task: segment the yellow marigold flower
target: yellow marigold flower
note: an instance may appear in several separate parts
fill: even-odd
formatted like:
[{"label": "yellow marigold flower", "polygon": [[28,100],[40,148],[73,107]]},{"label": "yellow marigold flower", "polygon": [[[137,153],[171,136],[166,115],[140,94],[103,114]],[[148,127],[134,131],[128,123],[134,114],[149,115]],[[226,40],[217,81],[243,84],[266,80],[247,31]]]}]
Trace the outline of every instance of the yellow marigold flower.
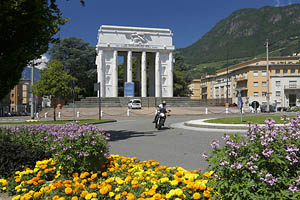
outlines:
[{"label": "yellow marigold flower", "polygon": [[124,182],[121,178],[117,177],[116,177],[115,181],[119,184],[123,184]]},{"label": "yellow marigold flower", "polygon": [[92,180],[96,178],[97,177],[97,173],[96,173],[92,175],[91,178]]},{"label": "yellow marigold flower", "polygon": [[108,187],[103,187],[100,189],[100,193],[103,195],[107,194],[109,191]]},{"label": "yellow marigold flower", "polygon": [[109,192],[109,197],[112,197],[116,194],[114,192]]},{"label": "yellow marigold flower", "polygon": [[15,196],[11,199],[14,200],[19,200],[21,196],[22,195],[18,195],[16,196]]},{"label": "yellow marigold flower", "polygon": [[115,197],[115,200],[119,200],[121,198],[121,194],[117,194]]},{"label": "yellow marigold flower", "polygon": [[77,196],[73,196],[71,200],[78,200],[78,197]]},{"label": "yellow marigold flower", "polygon": [[91,197],[96,198],[97,197],[97,193],[94,192],[90,194],[93,196]]},{"label": "yellow marigold flower", "polygon": [[92,193],[91,195],[90,193],[86,195],[85,198],[86,200],[90,200],[92,197]]},{"label": "yellow marigold flower", "polygon": [[80,197],[84,198],[88,193],[89,192],[85,190],[81,192]]},{"label": "yellow marigold flower", "polygon": [[34,194],[34,198],[38,198],[43,194],[40,192],[35,192]]},{"label": "yellow marigold flower", "polygon": [[107,172],[102,172],[102,176],[105,177],[109,176],[108,175]]},{"label": "yellow marigold flower", "polygon": [[176,180],[174,180],[170,182],[172,186],[173,185],[175,186],[178,185],[178,181]]},{"label": "yellow marigold flower", "polygon": [[57,200],[65,200],[65,197],[61,197]]},{"label": "yellow marigold flower", "polygon": [[56,195],[51,199],[54,200],[58,200],[60,198],[58,197],[60,196]]},{"label": "yellow marigold flower", "polygon": [[196,200],[200,199],[201,197],[200,193],[197,192],[193,194],[193,198]]},{"label": "yellow marigold flower", "polygon": [[92,184],[88,187],[91,189],[93,189],[97,188],[97,184]]},{"label": "yellow marigold flower", "polygon": [[73,191],[72,188],[68,187],[66,188],[65,189],[65,194],[69,195],[72,194]]},{"label": "yellow marigold flower", "polygon": [[177,196],[181,196],[183,193],[183,192],[180,188],[176,188],[178,189],[175,189],[175,193]]},{"label": "yellow marigold flower", "polygon": [[158,193],[156,194],[152,197],[156,200],[160,200],[162,197],[160,196],[162,195]]},{"label": "yellow marigold flower", "polygon": [[203,194],[206,198],[210,197],[210,191],[206,190],[203,192]]}]

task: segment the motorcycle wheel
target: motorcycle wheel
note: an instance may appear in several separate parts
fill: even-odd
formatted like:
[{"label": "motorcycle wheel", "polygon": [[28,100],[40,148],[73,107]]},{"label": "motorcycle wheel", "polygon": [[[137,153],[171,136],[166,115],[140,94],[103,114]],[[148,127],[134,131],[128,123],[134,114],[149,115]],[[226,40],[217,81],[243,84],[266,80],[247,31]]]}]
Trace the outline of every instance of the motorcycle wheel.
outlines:
[{"label": "motorcycle wheel", "polygon": [[164,121],[160,119],[158,123],[158,125],[157,129],[160,130],[162,126],[163,122]]}]

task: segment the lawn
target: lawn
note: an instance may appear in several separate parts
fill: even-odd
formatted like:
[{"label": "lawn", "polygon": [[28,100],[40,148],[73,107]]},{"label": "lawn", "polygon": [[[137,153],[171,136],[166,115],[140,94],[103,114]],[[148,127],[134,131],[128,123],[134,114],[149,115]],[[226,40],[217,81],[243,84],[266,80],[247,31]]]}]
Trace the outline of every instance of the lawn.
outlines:
[{"label": "lawn", "polygon": [[[243,116],[243,120],[241,123],[241,117],[234,117],[220,118],[203,121],[209,123],[214,123],[231,124],[248,124],[249,122],[255,124],[264,124],[266,119],[270,119],[270,118],[274,119],[276,124],[281,124],[284,122],[281,120],[282,116],[265,115],[263,116]],[[290,118],[294,118],[296,116],[290,116]]]},{"label": "lawn", "polygon": [[[62,124],[71,123],[74,121],[72,120],[66,120],[48,121],[30,120],[28,120],[24,122],[0,122],[0,125],[11,124]],[[111,119],[104,119],[100,120],[94,119],[88,119],[86,120],[78,120],[76,123],[80,125],[83,124],[88,124],[101,123],[114,122],[117,120]]]}]

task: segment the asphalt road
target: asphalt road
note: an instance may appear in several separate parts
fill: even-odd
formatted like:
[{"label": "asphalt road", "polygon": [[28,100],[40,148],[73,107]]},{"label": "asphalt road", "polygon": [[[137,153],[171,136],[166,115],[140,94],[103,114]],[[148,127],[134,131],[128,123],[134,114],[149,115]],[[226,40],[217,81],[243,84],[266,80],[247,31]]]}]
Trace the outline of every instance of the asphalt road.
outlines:
[{"label": "asphalt road", "polygon": [[207,118],[207,116],[203,115],[201,116],[169,116],[166,123],[166,127],[159,131],[154,128],[154,124],[152,123],[153,117],[146,117],[142,116],[137,118],[117,118],[117,122],[114,123],[97,125],[100,128],[111,134],[110,147],[110,153],[125,156],[132,157],[136,156],[140,160],[154,160],[159,162],[163,165],[170,166],[180,166],[188,170],[192,170],[200,168],[205,169],[207,168],[208,164],[201,156],[203,152],[209,153],[211,150],[210,144],[213,139],[217,139],[221,141],[221,137],[225,132],[230,133],[235,131],[203,129],[183,126],[183,122],[196,119]]}]

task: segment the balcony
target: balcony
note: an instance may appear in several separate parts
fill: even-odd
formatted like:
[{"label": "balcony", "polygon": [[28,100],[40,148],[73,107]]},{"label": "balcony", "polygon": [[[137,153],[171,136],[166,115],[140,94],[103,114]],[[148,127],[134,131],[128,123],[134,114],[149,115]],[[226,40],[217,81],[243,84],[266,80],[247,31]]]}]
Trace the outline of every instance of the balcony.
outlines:
[{"label": "balcony", "polygon": [[246,87],[240,87],[235,89],[237,92],[240,88],[242,92],[243,91],[248,90],[248,88]]},{"label": "balcony", "polygon": [[287,90],[295,90],[296,88],[296,90],[300,89],[300,85],[284,85],[284,89]]},{"label": "balcony", "polygon": [[207,88],[207,85],[200,85],[201,88]]},{"label": "balcony", "polygon": [[246,76],[240,76],[235,78],[236,82],[248,80],[248,77]]}]

